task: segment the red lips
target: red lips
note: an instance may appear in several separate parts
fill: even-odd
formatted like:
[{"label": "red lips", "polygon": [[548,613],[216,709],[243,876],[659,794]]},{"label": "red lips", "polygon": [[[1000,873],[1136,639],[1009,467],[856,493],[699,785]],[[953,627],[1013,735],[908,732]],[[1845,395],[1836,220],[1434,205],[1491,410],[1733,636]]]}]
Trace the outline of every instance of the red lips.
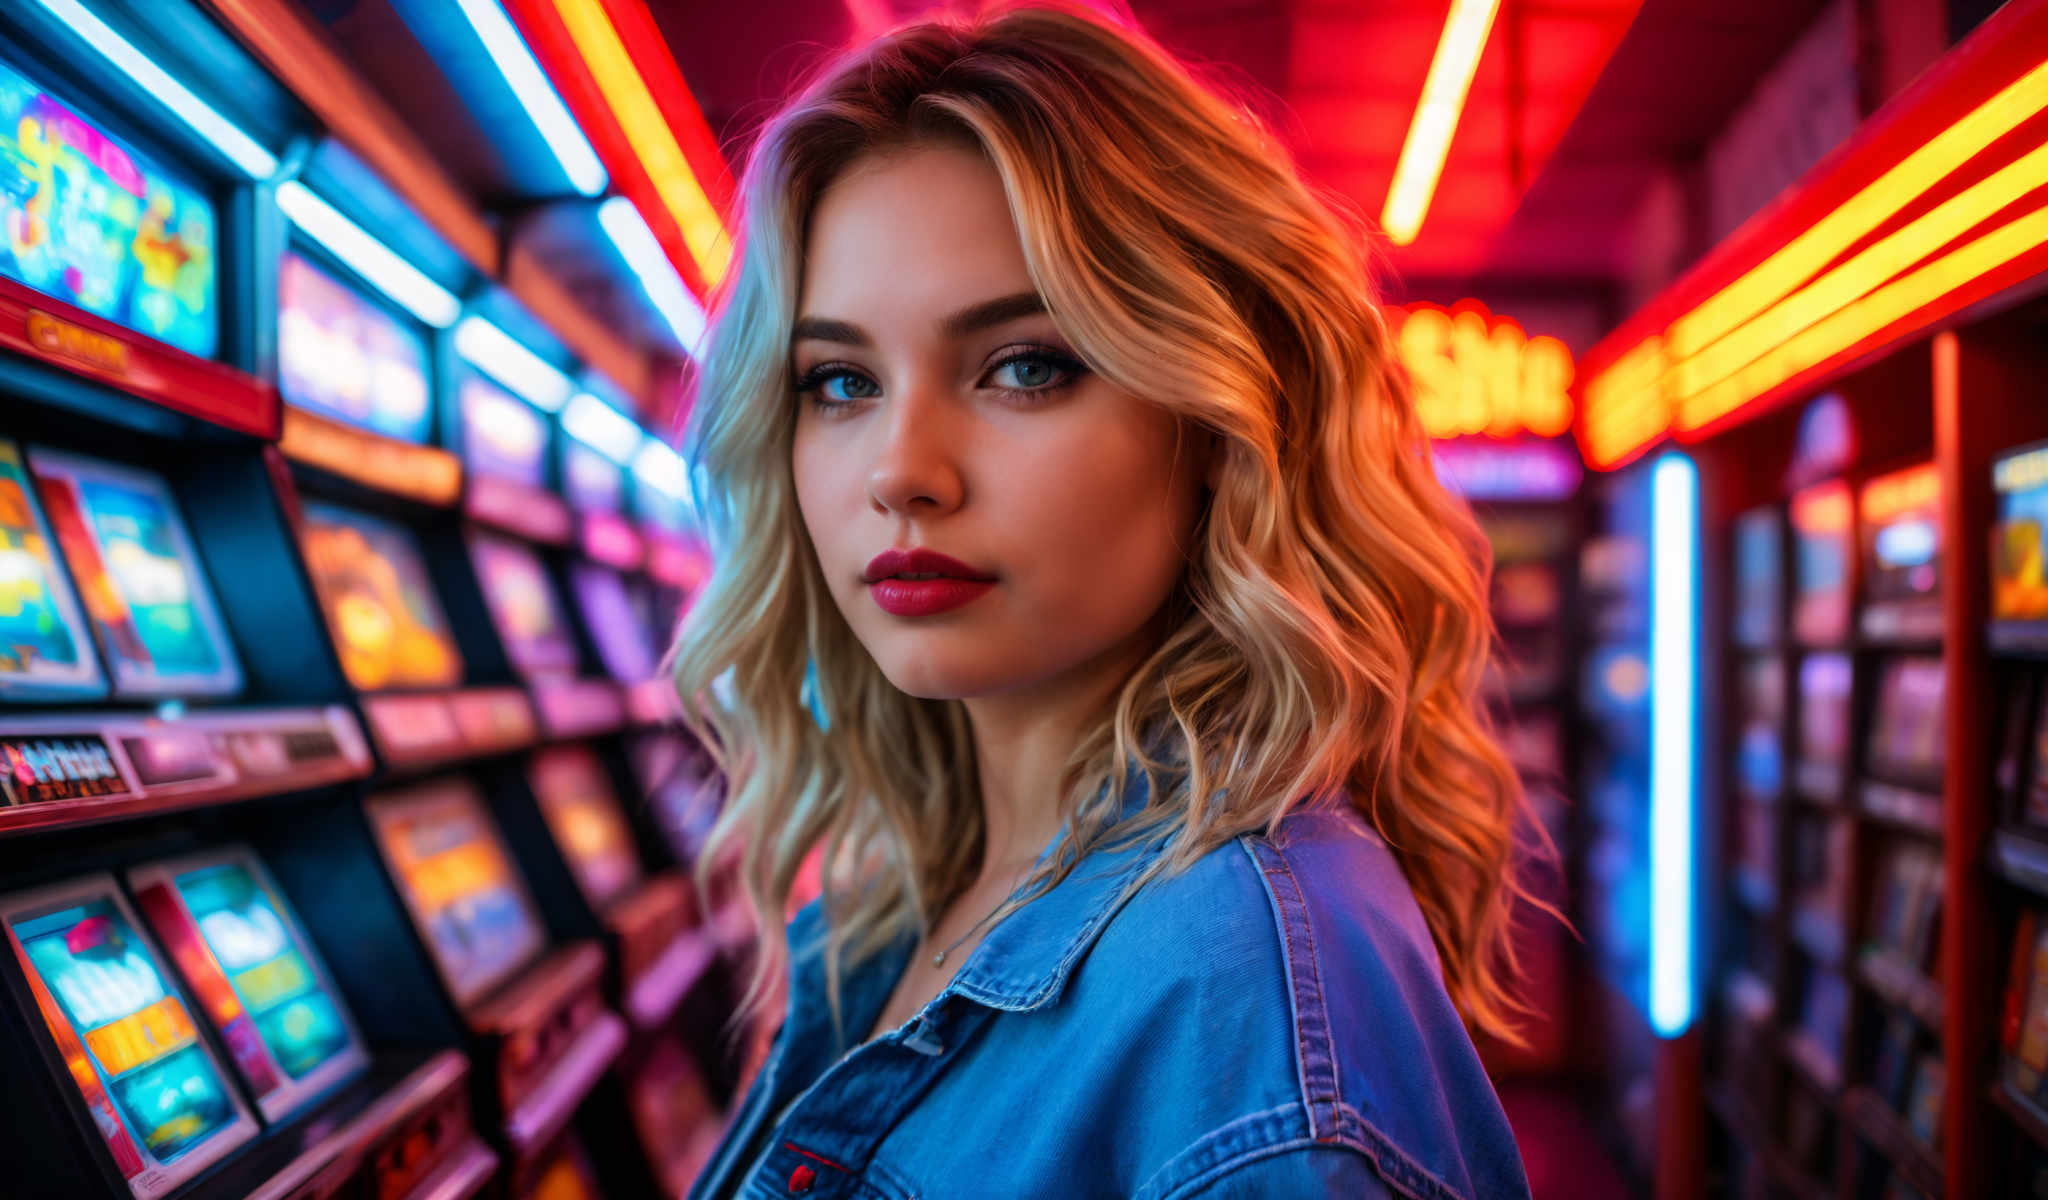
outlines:
[{"label": "red lips", "polygon": [[996,577],[924,547],[906,550],[890,549],[874,557],[863,576],[877,605],[893,615],[908,617],[927,616],[955,609],[979,597],[992,587]]}]

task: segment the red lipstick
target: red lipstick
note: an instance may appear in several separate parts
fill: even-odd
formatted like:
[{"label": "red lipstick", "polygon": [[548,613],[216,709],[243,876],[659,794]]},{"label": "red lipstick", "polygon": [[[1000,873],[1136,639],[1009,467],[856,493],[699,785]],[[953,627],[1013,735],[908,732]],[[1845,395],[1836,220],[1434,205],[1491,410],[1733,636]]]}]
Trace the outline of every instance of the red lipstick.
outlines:
[{"label": "red lipstick", "polygon": [[992,588],[995,577],[935,551],[916,547],[908,550],[890,549],[872,559],[863,576],[877,605],[894,616],[913,617],[935,615],[963,606]]}]

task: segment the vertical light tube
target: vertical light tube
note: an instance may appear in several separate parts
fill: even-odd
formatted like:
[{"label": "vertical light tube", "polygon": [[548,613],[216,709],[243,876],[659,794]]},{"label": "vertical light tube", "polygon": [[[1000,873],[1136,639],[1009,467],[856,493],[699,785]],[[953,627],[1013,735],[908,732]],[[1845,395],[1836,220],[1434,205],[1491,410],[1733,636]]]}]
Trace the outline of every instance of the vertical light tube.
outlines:
[{"label": "vertical light tube", "polygon": [[1650,1017],[1654,1032],[1667,1039],[1684,1033],[1693,1022],[1695,1002],[1694,854],[1696,821],[1699,573],[1699,485],[1696,465],[1683,454],[1669,453],[1655,463],[1652,476],[1651,719],[1650,821],[1651,861]]}]

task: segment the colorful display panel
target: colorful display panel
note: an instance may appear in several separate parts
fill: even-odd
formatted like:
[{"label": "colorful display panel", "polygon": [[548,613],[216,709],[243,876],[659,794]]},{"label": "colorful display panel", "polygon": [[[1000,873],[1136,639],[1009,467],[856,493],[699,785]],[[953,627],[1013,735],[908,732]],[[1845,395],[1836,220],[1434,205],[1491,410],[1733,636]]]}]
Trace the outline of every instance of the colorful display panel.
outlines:
[{"label": "colorful display panel", "polygon": [[509,657],[521,673],[530,676],[558,675],[573,672],[579,661],[576,646],[547,570],[537,554],[528,546],[486,533],[475,532],[469,537],[472,555],[493,620],[504,639]]},{"label": "colorful display panel", "polygon": [[1737,751],[1734,775],[1739,786],[1752,798],[1774,798],[1783,783],[1783,766],[1780,748],[1780,728],[1784,713],[1783,667],[1776,657],[1763,657],[1745,661],[1740,670],[1738,698],[1739,704]]},{"label": "colorful display panel", "polygon": [[208,584],[167,483],[156,474],[85,457],[32,448],[28,460],[46,513],[112,669],[116,694],[131,696],[222,695],[238,692],[242,684],[240,667],[218,617]]},{"label": "colorful display panel", "polygon": [[5,215],[6,238],[0,245],[0,275],[203,358],[214,356],[219,346],[215,212],[203,191],[166,171],[90,122],[6,64],[0,62],[0,212]]},{"label": "colorful display panel", "polygon": [[474,786],[463,780],[453,780],[371,798],[366,805],[382,855],[446,986],[459,1004],[470,1006],[536,956],[546,944],[540,919]]},{"label": "colorful display panel", "polygon": [[1799,667],[1798,687],[1800,710],[1800,753],[1804,762],[1837,765],[1845,761],[1848,749],[1851,666],[1848,658],[1833,654],[1816,654],[1804,658]]},{"label": "colorful display panel", "polygon": [[625,502],[625,472],[601,453],[570,438],[565,444],[562,457],[564,494],[572,505],[583,511],[621,512]]},{"label": "colorful display panel", "polygon": [[641,868],[620,803],[600,762],[591,750],[581,745],[564,745],[537,754],[529,768],[529,780],[552,835],[562,851],[592,909],[603,910],[641,879]]},{"label": "colorful display panel", "polygon": [[618,682],[634,685],[656,676],[658,654],[650,635],[652,615],[643,611],[634,599],[623,576],[609,568],[586,562],[575,562],[569,568],[570,582],[586,629],[607,672]]},{"label": "colorful display panel", "polygon": [[297,254],[287,253],[281,262],[279,281],[279,387],[286,402],[401,440],[423,443],[429,432],[431,415],[427,345],[422,335],[373,302]]},{"label": "colorful display panel", "polygon": [[321,503],[305,503],[300,532],[302,547],[347,677],[358,690],[447,687],[461,683],[464,667],[415,539],[405,528],[377,517]]},{"label": "colorful display panel", "polygon": [[2048,621],[2048,445],[2040,445],[2004,456],[1994,465],[1993,479],[1997,508],[1992,557],[1993,568],[1991,615],[1994,620],[2023,621]]},{"label": "colorful display panel", "polygon": [[140,910],[198,998],[267,1120],[278,1120],[338,1082],[354,1076],[367,1066],[368,1056],[316,954],[252,852],[240,849],[140,868],[128,876]]},{"label": "colorful display panel", "polygon": [[17,445],[0,439],[0,699],[67,698],[105,694],[106,685],[69,580],[53,553],[51,537]]},{"label": "colorful display panel", "polygon": [[1793,531],[1795,588],[1792,621],[1794,635],[1804,644],[1835,644],[1848,633],[1850,602],[1851,534],[1854,513],[1848,486],[1834,482],[1804,491],[1792,497],[1790,512]]},{"label": "colorful display panel", "polygon": [[163,1196],[253,1135],[256,1125],[226,1081],[224,1070],[200,1038],[185,1001],[171,989],[160,959],[140,933],[112,878],[99,876],[47,890],[14,895],[0,902],[0,915],[50,1033],[118,1171],[138,1200]]},{"label": "colorful display panel", "polygon": [[469,470],[536,488],[544,487],[549,428],[548,418],[517,397],[472,373],[460,383],[458,401],[463,431],[463,460]]},{"label": "colorful display panel", "polygon": [[1932,463],[1873,479],[1864,486],[1860,499],[1866,572],[1864,588],[1867,604],[1881,604],[1929,599],[1937,593],[1940,545],[1939,526],[1939,483]]},{"label": "colorful display panel", "polygon": [[1745,645],[1765,645],[1775,640],[1780,634],[1783,596],[1781,559],[1783,544],[1779,515],[1776,509],[1766,508],[1743,513],[1735,522],[1733,533],[1735,568],[1734,639]]},{"label": "colorful display panel", "polygon": [[1904,775],[1913,780],[1927,781],[1940,778],[1942,763],[1944,668],[1939,657],[1915,657],[1892,660],[1884,668],[1871,733],[1871,760],[1885,771]]}]

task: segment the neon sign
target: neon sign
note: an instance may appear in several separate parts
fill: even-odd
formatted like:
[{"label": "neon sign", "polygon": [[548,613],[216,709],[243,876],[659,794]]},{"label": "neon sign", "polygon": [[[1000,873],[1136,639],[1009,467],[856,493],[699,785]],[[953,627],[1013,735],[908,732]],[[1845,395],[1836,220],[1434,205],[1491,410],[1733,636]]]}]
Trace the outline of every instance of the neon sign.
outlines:
[{"label": "neon sign", "polygon": [[1512,319],[1495,316],[1477,301],[1463,301],[1449,309],[1421,303],[1397,310],[1396,352],[1411,381],[1418,415],[1431,439],[1480,434],[1500,439],[1522,433],[1551,438],[1568,432],[1575,412],[1569,390],[1575,374],[1570,350],[1558,339],[1546,336],[1531,337]]}]

